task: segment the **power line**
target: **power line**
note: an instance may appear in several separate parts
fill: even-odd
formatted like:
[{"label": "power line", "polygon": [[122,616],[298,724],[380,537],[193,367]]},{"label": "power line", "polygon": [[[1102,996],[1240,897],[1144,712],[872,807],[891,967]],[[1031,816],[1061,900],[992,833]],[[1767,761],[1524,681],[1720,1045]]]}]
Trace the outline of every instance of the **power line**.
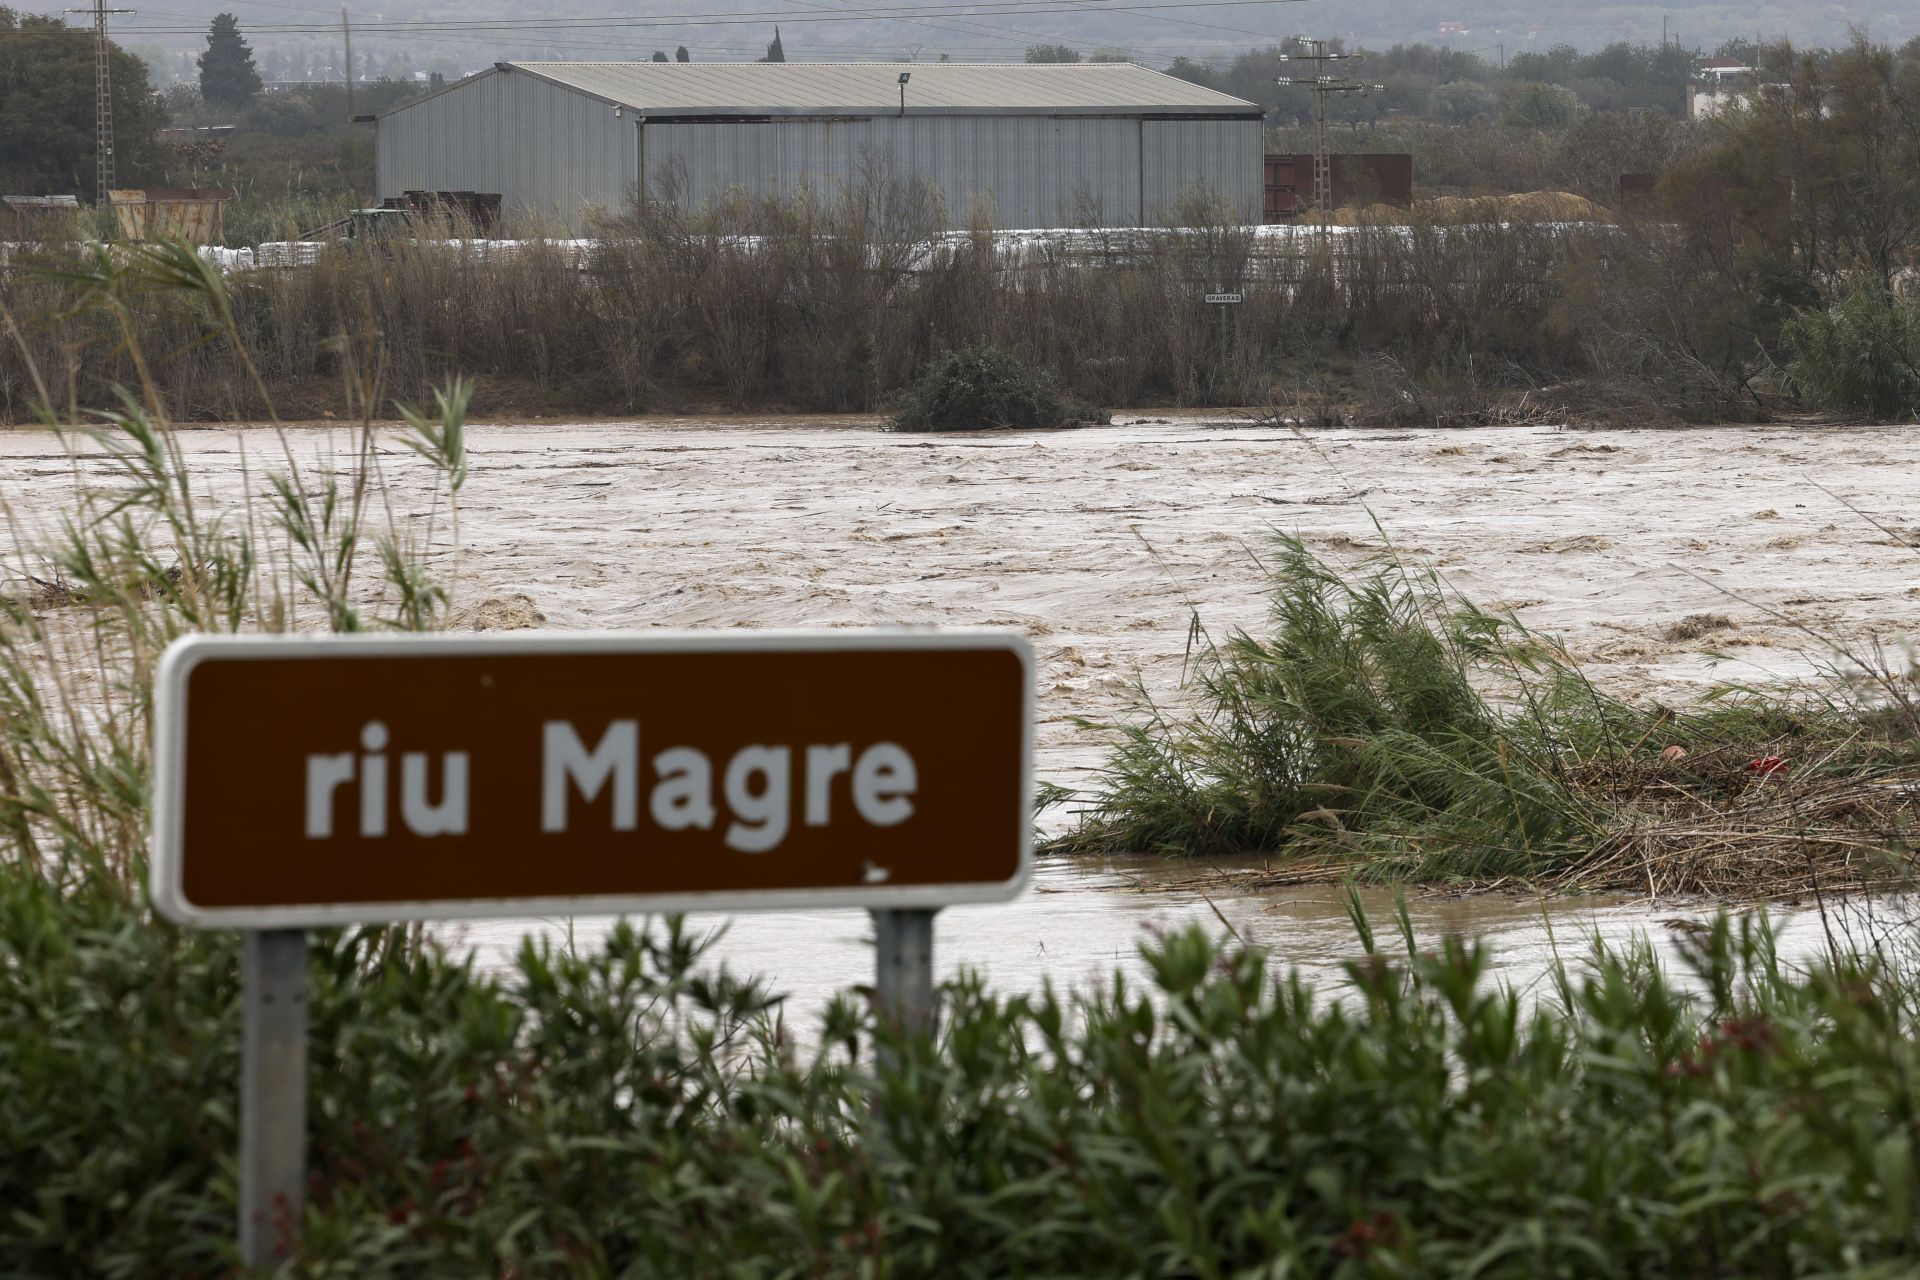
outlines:
[{"label": "power line", "polygon": [[[775,20],[790,23],[890,20],[909,21],[917,17],[948,18],[1136,12],[1304,3],[1308,0],[1152,0],[1146,3],[1114,4],[1084,0],[958,0],[948,4],[884,6],[832,12],[795,14],[791,9],[663,18],[620,15],[580,18],[471,20],[399,20],[363,24],[363,30],[387,32],[528,31],[575,29],[655,29],[760,24]],[[248,28],[251,34],[328,34],[334,29],[332,23],[292,23],[288,24],[255,24]],[[203,34],[205,27],[154,26],[122,29],[122,35]],[[60,28],[45,32],[7,31],[0,35],[59,34]]]}]

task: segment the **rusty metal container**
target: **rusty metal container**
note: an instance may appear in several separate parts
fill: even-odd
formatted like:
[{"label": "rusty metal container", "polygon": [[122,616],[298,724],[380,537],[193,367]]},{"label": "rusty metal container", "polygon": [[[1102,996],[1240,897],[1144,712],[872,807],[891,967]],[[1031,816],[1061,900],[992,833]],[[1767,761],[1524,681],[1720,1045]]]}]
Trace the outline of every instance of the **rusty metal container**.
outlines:
[{"label": "rusty metal container", "polygon": [[0,240],[32,242],[67,242],[81,238],[82,213],[77,197],[70,195],[48,196],[9,196],[0,197]]},{"label": "rusty metal container", "polygon": [[[1329,156],[1333,207],[1380,204],[1407,207],[1412,203],[1413,159],[1411,153],[1336,153]],[[1309,154],[1269,154],[1265,158],[1265,220],[1269,223],[1287,221],[1312,208],[1315,202],[1313,155]]]},{"label": "rusty metal container", "polygon": [[1648,210],[1653,206],[1659,175],[1648,173],[1621,173],[1617,181],[1617,199],[1620,210],[1640,212]]},{"label": "rusty metal container", "polygon": [[109,197],[121,238],[132,241],[166,238],[201,246],[217,243],[222,237],[222,211],[232,194],[228,189],[203,189],[110,190]]}]

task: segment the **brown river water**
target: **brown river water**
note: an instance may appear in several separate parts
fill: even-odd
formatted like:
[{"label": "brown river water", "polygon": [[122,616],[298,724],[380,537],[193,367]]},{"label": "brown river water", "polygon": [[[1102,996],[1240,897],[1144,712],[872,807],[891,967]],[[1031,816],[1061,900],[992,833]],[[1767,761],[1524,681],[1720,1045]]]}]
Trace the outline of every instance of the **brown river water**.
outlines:
[{"label": "brown river water", "polygon": [[[1686,700],[1714,681],[1773,681],[1807,674],[1837,643],[1899,646],[1920,632],[1920,517],[1913,508],[1920,435],[1914,428],[1771,427],[1573,432],[1535,427],[1406,432],[1290,431],[1236,416],[1151,414],[1084,431],[911,438],[881,432],[875,419],[662,420],[470,427],[471,477],[461,497],[461,547],[438,561],[453,583],[454,625],[471,629],[947,625],[1017,627],[1035,647],[1038,678],[1037,776],[1082,787],[1101,761],[1102,741],[1073,722],[1127,714],[1137,685],[1176,703],[1191,617],[1216,634],[1262,624],[1265,595],[1259,561],[1275,532],[1292,533],[1332,563],[1351,566],[1391,547],[1483,605],[1510,608],[1534,628],[1560,635],[1594,681],[1623,696]],[[1193,922],[1270,947],[1282,963],[1334,979],[1358,947],[1335,889],[1251,890],[1226,873],[1201,890],[1194,866],[1043,861],[1019,901],[943,911],[935,943],[941,969],[973,965],[1010,990],[1139,970],[1136,946],[1153,930]],[[1532,990],[1556,956],[1577,961],[1595,935],[1617,942],[1640,934],[1671,956],[1679,919],[1711,914],[1711,903],[1414,895],[1410,909],[1423,940],[1457,929],[1487,938],[1505,980]],[[802,1018],[835,988],[868,979],[870,926],[861,912],[784,912],[734,918],[716,952],[735,970],[766,975]],[[73,487],[118,483],[96,453],[34,430],[0,434],[0,489],[10,518],[30,539],[72,508]],[[281,445],[261,427],[208,427],[178,436],[214,507],[237,519],[245,480],[277,465]],[[440,930],[496,964],[530,928],[589,946],[604,922],[500,922]],[[400,527],[418,527],[427,479],[417,458],[390,435],[378,447],[386,501]],[[290,446],[307,472],[352,463],[355,435],[325,427],[289,431]],[[1788,955],[1816,956],[1825,936],[1817,913],[1788,907],[1774,913]],[[1374,896],[1379,932],[1389,934],[1390,895]]]},{"label": "brown river water", "polygon": [[[1196,925],[1225,940],[1236,938],[1269,951],[1277,970],[1297,969],[1334,997],[1347,982],[1344,964],[1363,955],[1341,888],[1329,885],[1263,891],[1234,886],[1231,871],[1197,887],[1207,870],[1153,858],[1111,863],[1077,859],[1040,859],[1028,891],[1010,903],[946,908],[935,921],[935,974],[945,980],[965,968],[982,972],[1001,993],[1035,992],[1044,984],[1083,989],[1123,972],[1131,985],[1148,974],[1138,949],[1158,932]],[[1433,895],[1410,889],[1406,902],[1416,941],[1424,951],[1452,933],[1479,937],[1488,947],[1492,977],[1528,998],[1552,998],[1551,973],[1562,962],[1577,979],[1597,940],[1621,948],[1643,938],[1682,985],[1693,985],[1679,947],[1685,929],[1711,919],[1718,907],[1708,902],[1649,902],[1643,898],[1553,898],[1503,894]],[[737,974],[762,976],[785,998],[785,1016],[804,1038],[835,991],[873,981],[873,931],[866,913],[849,910],[750,913],[731,917],[689,916],[697,934],[718,936],[711,957]],[[1802,966],[1825,954],[1829,929],[1840,944],[1899,928],[1901,905],[1883,901],[1816,908],[1775,906],[1767,911],[1781,958]],[[531,927],[558,948],[588,946],[611,922],[603,917],[572,920],[485,922],[440,931],[447,940],[473,946],[482,967],[507,966]],[[1381,952],[1403,955],[1394,891],[1368,888],[1361,895]]]}]

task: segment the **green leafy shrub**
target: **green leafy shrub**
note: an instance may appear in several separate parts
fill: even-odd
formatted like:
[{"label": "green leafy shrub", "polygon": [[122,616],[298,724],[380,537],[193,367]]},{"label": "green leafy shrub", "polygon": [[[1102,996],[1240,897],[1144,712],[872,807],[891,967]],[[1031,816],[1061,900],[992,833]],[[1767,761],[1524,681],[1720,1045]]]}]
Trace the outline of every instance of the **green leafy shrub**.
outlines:
[{"label": "green leafy shrub", "polygon": [[948,351],[935,358],[907,392],[892,427],[904,431],[963,431],[1002,427],[1048,428],[1109,420],[1105,412],[1064,399],[1049,379],[1032,371],[1015,356],[991,346]]},{"label": "green leafy shrub", "polygon": [[[1720,921],[1694,955],[1696,998],[1636,954],[1600,955],[1585,976],[1562,970],[1534,1004],[1490,978],[1485,951],[1459,938],[1379,952],[1362,915],[1344,1000],[1194,930],[1147,945],[1148,983],[1005,998],[969,977],[945,987],[941,1037],[900,1042],[849,999],[836,1001],[805,1048],[759,1017],[757,991],[714,974],[672,921],[616,929],[594,955],[530,946],[497,975],[431,947],[416,955],[383,931],[317,934],[311,956],[310,1184],[303,1244],[279,1274],[297,1277],[643,1276],[1376,1275],[1575,1276],[1893,1274],[1920,1244],[1911,1083],[1920,1067],[1911,994],[1884,974],[1846,964],[1806,976],[1781,967],[1763,928]],[[233,1274],[237,949],[232,937],[174,930],[98,884],[66,893],[11,873],[0,884],[0,1273],[19,1276]]]},{"label": "green leafy shrub", "polygon": [[1920,310],[1873,283],[1853,289],[1827,310],[1800,311],[1785,324],[1781,339],[1788,358],[1784,367],[1787,384],[1813,406],[1830,411],[1869,416],[1881,420],[1913,420],[1920,417]]}]

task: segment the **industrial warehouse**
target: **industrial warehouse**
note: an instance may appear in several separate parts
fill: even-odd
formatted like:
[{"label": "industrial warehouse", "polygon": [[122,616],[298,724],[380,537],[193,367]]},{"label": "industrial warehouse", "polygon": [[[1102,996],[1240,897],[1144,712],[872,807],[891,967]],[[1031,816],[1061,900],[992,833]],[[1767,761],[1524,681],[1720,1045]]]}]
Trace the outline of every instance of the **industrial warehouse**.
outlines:
[{"label": "industrial warehouse", "polygon": [[413,190],[496,193],[507,210],[579,232],[595,214],[629,211],[638,193],[697,209],[731,193],[786,199],[807,190],[825,195],[864,181],[924,182],[938,195],[947,227],[957,228],[983,217],[1000,227],[1145,226],[1175,222],[1182,199],[1204,189],[1231,221],[1260,222],[1264,182],[1262,112],[1252,103],[1131,64],[1053,65],[507,62],[386,112],[377,120],[377,183],[383,199]]}]

